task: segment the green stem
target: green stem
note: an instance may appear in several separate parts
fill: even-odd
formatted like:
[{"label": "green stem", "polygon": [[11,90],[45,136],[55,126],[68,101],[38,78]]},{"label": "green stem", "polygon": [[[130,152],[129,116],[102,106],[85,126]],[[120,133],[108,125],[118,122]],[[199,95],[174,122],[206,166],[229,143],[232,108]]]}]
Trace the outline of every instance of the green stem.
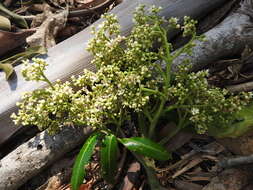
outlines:
[{"label": "green stem", "polygon": [[155,114],[155,115],[150,125],[149,130],[149,138],[152,138],[154,133],[155,128],[160,117],[163,111],[164,106],[166,101],[163,99],[162,99],[159,107],[156,113]]},{"label": "green stem", "polygon": [[53,85],[48,79],[45,75],[43,71],[41,71],[41,75],[44,79],[45,82],[48,83],[49,86],[53,89],[55,89]]},{"label": "green stem", "polygon": [[184,127],[181,126],[183,125],[179,123],[171,133],[162,139],[159,143],[159,144],[164,145],[165,144],[174,136]]},{"label": "green stem", "polygon": [[146,107],[144,107],[143,111],[144,115],[148,118],[149,122],[152,122],[152,118],[149,111],[148,111]]},{"label": "green stem", "polygon": [[142,116],[143,116],[139,111],[138,113],[138,126],[142,135],[144,135],[144,137],[147,137],[147,131],[146,128],[147,130],[144,119]]},{"label": "green stem", "polygon": [[156,90],[151,89],[147,88],[141,88],[141,91],[147,92],[152,94],[156,94],[164,98],[165,100],[166,98],[166,96],[162,93]]},{"label": "green stem", "polygon": [[191,40],[184,46],[178,50],[176,52],[172,57],[172,60],[176,59],[178,56],[185,52],[186,52],[187,48],[188,50],[191,45],[192,47],[192,42],[196,39],[196,35],[195,35],[193,36],[192,36]]},{"label": "green stem", "polygon": [[163,144],[165,144],[173,137],[182,129],[190,123],[187,121],[186,120],[187,113],[186,112],[182,118],[181,114],[180,112],[179,124],[178,122],[178,124],[174,130],[167,136],[160,141],[159,144],[165,145]]},{"label": "green stem", "polygon": [[171,52],[170,48],[170,44],[168,43],[167,34],[166,30],[163,28],[161,28],[162,36],[165,52],[165,57],[163,58],[166,63],[166,69],[165,73],[167,80],[165,81],[165,85],[167,89],[170,85],[171,79],[171,68],[172,60],[173,60],[170,52]]},{"label": "green stem", "polygon": [[213,105],[174,105],[169,107],[165,109],[164,108],[164,113],[165,113],[177,108],[190,108],[195,107],[199,108],[204,107],[210,107]]}]

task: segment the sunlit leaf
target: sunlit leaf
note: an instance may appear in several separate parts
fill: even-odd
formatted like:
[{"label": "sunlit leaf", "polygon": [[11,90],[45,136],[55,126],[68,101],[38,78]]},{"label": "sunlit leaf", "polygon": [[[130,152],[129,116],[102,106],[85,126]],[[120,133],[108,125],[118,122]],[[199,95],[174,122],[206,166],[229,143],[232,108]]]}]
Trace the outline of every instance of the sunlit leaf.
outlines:
[{"label": "sunlit leaf", "polygon": [[5,72],[6,78],[7,81],[11,75],[12,74],[14,70],[11,64],[4,64],[0,63],[0,69],[1,69]]},{"label": "sunlit leaf", "polygon": [[132,151],[143,155],[149,157],[153,158],[157,160],[167,160],[171,158],[171,156],[169,152],[167,152],[167,150],[159,144],[154,142],[149,139],[141,137],[134,137],[130,138],[124,138],[120,139],[120,142],[128,149]]},{"label": "sunlit leaf", "polygon": [[78,190],[83,181],[83,180],[85,176],[85,166],[88,164],[91,157],[94,149],[97,142],[98,134],[96,133],[88,138],[83,146],[80,151],[76,159],[73,169],[71,179],[71,185],[73,190]]},{"label": "sunlit leaf", "polygon": [[12,12],[6,8],[0,3],[0,13],[4,14],[7,17],[18,26],[24,28],[28,28],[28,24],[27,24],[26,20],[19,15],[15,13]]},{"label": "sunlit leaf", "polygon": [[11,64],[15,64],[21,61],[22,60],[28,59],[41,54],[45,54],[46,53],[46,49],[44,47],[40,46],[34,46],[36,47],[31,47],[26,49],[26,51],[16,54],[10,57],[0,61],[2,62],[0,63],[8,64],[6,63]]},{"label": "sunlit leaf", "polygon": [[234,116],[235,120],[231,122],[232,123],[228,126],[217,126],[209,127],[208,131],[209,135],[214,136],[218,138],[223,138],[227,137],[234,138],[241,136],[250,130],[252,130],[253,128],[253,104],[252,104],[242,108],[239,112],[235,113]]},{"label": "sunlit leaf", "polygon": [[11,24],[9,19],[5,17],[0,15],[0,28],[1,30],[10,31],[11,29]]},{"label": "sunlit leaf", "polygon": [[116,174],[117,166],[117,159],[118,147],[117,138],[112,134],[106,136],[105,137],[101,151],[101,162],[103,178],[109,183],[113,184],[114,182],[114,178]]}]

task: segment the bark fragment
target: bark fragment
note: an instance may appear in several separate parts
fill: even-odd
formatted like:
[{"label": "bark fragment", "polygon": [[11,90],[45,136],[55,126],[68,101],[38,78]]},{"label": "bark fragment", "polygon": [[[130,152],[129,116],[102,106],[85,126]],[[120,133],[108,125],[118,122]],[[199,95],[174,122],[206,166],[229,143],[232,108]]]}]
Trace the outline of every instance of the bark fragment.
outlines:
[{"label": "bark fragment", "polygon": [[64,130],[54,136],[47,135],[47,132],[42,132],[36,136],[20,146],[8,155],[1,160],[0,172],[1,176],[0,181],[0,189],[9,190],[16,189],[23,184],[29,179],[51,164],[62,156],[67,152],[71,150],[79,144],[83,142],[85,138],[85,136],[82,129],[78,129],[67,127]]}]

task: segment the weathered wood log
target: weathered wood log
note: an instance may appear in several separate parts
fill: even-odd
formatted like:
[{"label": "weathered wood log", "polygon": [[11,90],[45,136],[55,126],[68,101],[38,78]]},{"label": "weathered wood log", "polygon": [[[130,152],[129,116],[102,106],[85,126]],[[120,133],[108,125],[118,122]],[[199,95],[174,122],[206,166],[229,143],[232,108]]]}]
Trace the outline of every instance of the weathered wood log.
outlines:
[{"label": "weathered wood log", "polygon": [[244,170],[241,168],[232,168],[234,169],[229,169],[225,170],[217,176],[213,178],[209,184],[205,186],[202,190],[241,190],[245,189],[245,186],[249,184],[252,180],[252,172],[249,170],[244,169]]},{"label": "weathered wood log", "polygon": [[240,54],[244,49],[246,44],[253,47],[253,30],[246,29],[246,27],[253,26],[252,18],[250,18],[244,10],[245,9],[253,10],[252,4],[246,1],[243,4],[242,8],[240,8],[240,12],[237,12],[229,16],[221,23],[209,31],[204,34],[207,39],[203,42],[197,41],[195,46],[192,52],[192,56],[187,55],[183,54],[174,60],[174,65],[173,69],[176,70],[177,66],[181,64],[185,59],[189,59],[191,64],[193,65],[193,70],[198,70],[202,69],[209,64],[225,57],[229,57]]},{"label": "weathered wood log", "polygon": [[[32,176],[37,174],[40,171],[76,145],[83,139],[83,134],[69,130],[67,134],[63,131],[57,137],[50,137],[43,132],[38,136],[32,139],[19,147],[1,160],[2,164],[0,168],[1,177],[0,180],[0,189],[16,189]],[[91,56],[85,49],[87,42],[91,37],[89,27],[83,31],[53,48],[49,50],[45,60],[50,64],[46,74],[53,81],[59,78],[66,81],[71,75],[80,73],[85,68],[95,71],[95,67],[90,64]],[[182,18],[186,14],[196,19],[200,18],[227,1],[225,0],[209,0],[205,1],[201,0],[172,0],[168,2],[166,0],[154,1],[156,0],[131,1],[125,0],[122,4],[115,8],[112,12],[116,14],[119,18],[120,23],[123,29],[122,34],[128,34],[132,26],[132,13],[139,3],[152,4],[163,7],[162,15],[168,17],[174,16]],[[20,66],[15,68],[16,72],[16,77],[11,81],[5,82],[2,72],[0,75],[0,86],[1,90],[0,99],[0,143],[7,139],[17,130],[9,118],[9,115],[16,110],[15,104],[20,98],[20,94],[25,91],[29,91],[46,86],[42,83],[25,82],[20,73]],[[40,143],[40,146],[33,147],[33,143]],[[24,153],[23,158],[20,158],[21,153]],[[96,24],[100,23],[103,20],[99,20]],[[4,133],[10,134],[5,137]],[[37,140],[39,137],[40,141]]]},{"label": "weathered wood log", "polygon": [[[85,49],[88,41],[92,36],[90,33],[90,26],[88,28],[50,49],[49,48],[48,54],[43,58],[48,62],[49,66],[46,73],[49,79],[53,81],[57,79],[67,80],[72,75],[78,74],[82,72],[84,68],[95,71],[95,66],[90,64],[91,56]],[[132,26],[132,14],[138,4],[144,4],[160,6],[163,8],[161,15],[167,17],[167,18],[172,16],[181,18],[186,15],[188,15],[195,19],[200,19],[211,11],[230,0],[169,0],[171,1],[163,0],[158,1],[154,0],[143,0],[135,1],[125,0],[111,12],[115,13],[118,16],[120,24],[122,27],[122,33],[125,35],[129,34]],[[23,79],[20,72],[21,66],[15,67],[16,75],[13,79],[7,82],[5,80],[4,74],[0,72],[0,91],[1,89],[0,98],[0,145],[16,133],[19,129],[15,127],[9,117],[11,113],[16,111],[17,109],[15,105],[20,99],[21,94],[26,91],[31,91],[45,86],[45,84],[28,82]],[[96,25],[102,22],[102,19],[95,23]]]},{"label": "weathered wood log", "polygon": [[16,189],[23,184],[29,179],[45,168],[50,164],[51,164],[62,156],[67,152],[71,150],[78,144],[84,141],[85,136],[82,129],[66,128],[62,132],[54,136],[50,136],[45,132],[41,133],[20,146],[14,151],[7,156],[2,159],[0,163],[0,172],[1,176],[0,181],[0,190],[9,190]]}]

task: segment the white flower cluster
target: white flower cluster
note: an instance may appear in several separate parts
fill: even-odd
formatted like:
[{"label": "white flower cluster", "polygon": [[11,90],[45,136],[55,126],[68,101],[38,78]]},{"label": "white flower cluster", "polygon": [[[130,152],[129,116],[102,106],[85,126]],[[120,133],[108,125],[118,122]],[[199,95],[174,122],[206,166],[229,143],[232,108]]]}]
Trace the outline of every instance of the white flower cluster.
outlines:
[{"label": "white flower cluster", "polygon": [[188,16],[185,16],[184,19],[184,26],[182,27],[183,29],[183,36],[190,36],[196,33],[196,27],[195,27],[197,23],[198,22],[192,19]]},{"label": "white flower cluster", "polygon": [[72,123],[71,118],[75,116],[75,113],[71,112],[71,104],[74,97],[74,91],[70,86],[70,82],[62,83],[58,82],[53,86],[54,88],[39,89],[32,92],[25,93],[22,98],[22,102],[17,103],[19,110],[17,114],[13,113],[11,116],[15,123],[15,124],[28,125],[36,125],[41,130],[49,128],[49,132],[54,133],[60,129],[63,124]]},{"label": "white flower cluster", "polygon": [[[58,82],[49,88],[37,90],[24,96],[22,102],[18,104],[19,108],[19,113],[11,115],[15,122],[24,125],[35,125],[42,129],[49,128],[52,133],[58,130],[59,127],[67,123],[72,123],[76,125],[81,125],[85,124],[94,127],[105,127],[109,124],[118,124],[118,122],[128,119],[131,111],[141,111],[143,106],[149,102],[150,97],[140,89],[145,87],[152,88],[157,88],[157,81],[152,78],[154,60],[158,59],[158,53],[151,49],[156,38],[157,34],[153,32],[156,21],[160,20],[159,16],[155,16],[156,9],[152,9],[151,14],[146,16],[143,12],[136,13],[136,20],[136,24],[129,37],[120,36],[120,29],[116,18],[112,15],[104,15],[105,21],[99,27],[98,31],[92,30],[95,36],[88,45],[88,49],[94,56],[92,63],[97,66],[97,73],[85,70],[83,74],[76,77],[72,77],[70,82],[62,83]],[[33,59],[34,63],[28,66],[28,62],[25,63],[25,68],[22,73],[28,80],[43,81],[47,80],[43,72],[47,64],[43,60],[37,59]],[[137,18],[142,18],[145,22],[140,21]]]},{"label": "white flower cluster", "polygon": [[46,62],[41,59],[37,58],[33,58],[32,61],[34,62],[30,63],[29,60],[23,61],[23,65],[22,72],[23,77],[28,81],[43,81],[45,79],[43,75],[43,74],[45,70],[48,65]]},{"label": "white flower cluster", "polygon": [[252,93],[241,93],[238,95],[234,95],[228,92],[227,90],[209,86],[206,78],[208,74],[208,71],[200,71],[196,73],[186,73],[189,67],[185,66],[181,66],[179,71],[176,75],[176,80],[175,78],[176,86],[171,87],[170,94],[170,98],[176,100],[177,104],[182,111],[188,113],[188,117],[190,122],[195,126],[198,133],[202,134],[206,132],[210,126],[223,127],[229,127],[229,123],[234,119],[234,113],[235,113],[241,110],[241,108],[249,103],[252,97]]},{"label": "white flower cluster", "polygon": [[[150,138],[162,114],[166,113],[167,105],[173,106],[183,113],[185,118],[180,118],[194,125],[198,133],[205,133],[210,126],[225,126],[234,118],[233,113],[238,111],[249,102],[252,95],[248,93],[242,93],[236,96],[230,94],[225,90],[209,86],[206,78],[208,71],[202,71],[195,73],[188,73],[188,67],[183,66],[173,79],[170,66],[175,56],[171,54],[172,44],[168,43],[166,30],[161,26],[166,20],[157,15],[159,8],[152,7],[148,15],[142,5],[135,14],[134,26],[129,37],[120,36],[120,28],[115,16],[106,14],[102,17],[106,20],[100,25],[98,30],[93,29],[94,37],[88,45],[88,49],[94,56],[92,62],[98,68],[96,73],[86,70],[79,76],[73,76],[70,82],[63,83],[59,81],[52,85],[43,72],[47,64],[42,59],[33,59],[33,63],[25,62],[22,73],[26,80],[44,81],[49,84],[50,88],[36,90],[25,94],[22,101],[16,105],[20,108],[17,114],[11,115],[15,123],[25,125],[35,125],[42,129],[48,129],[53,134],[66,124],[77,125],[88,125],[96,128],[105,129],[109,126],[119,126],[137,112],[139,118],[144,118],[144,127],[148,126]],[[183,29],[184,36],[192,35],[192,40],[184,47],[180,53],[190,53],[194,45],[193,39],[202,39],[196,35],[195,26],[196,22],[185,16],[183,27],[179,27],[177,18],[172,18],[168,21],[171,27]],[[167,63],[163,71],[161,59]],[[158,51],[153,48],[155,44],[160,46]],[[159,63],[155,62],[160,59]]]}]

